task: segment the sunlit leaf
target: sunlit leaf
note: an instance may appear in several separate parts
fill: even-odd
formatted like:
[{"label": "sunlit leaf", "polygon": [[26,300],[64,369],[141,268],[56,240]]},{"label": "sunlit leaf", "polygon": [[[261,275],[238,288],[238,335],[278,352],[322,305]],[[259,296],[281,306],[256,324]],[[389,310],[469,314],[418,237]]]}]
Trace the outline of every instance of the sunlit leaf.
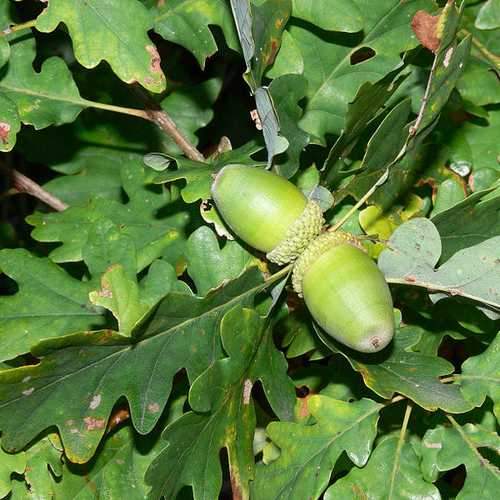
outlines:
[{"label": "sunlit leaf", "polygon": [[328,484],[333,467],[343,452],[357,465],[361,467],[367,462],[376,433],[379,412],[382,406],[366,398],[352,404],[323,396],[314,395],[307,400],[307,408],[316,421],[311,425],[282,422],[273,422],[267,428],[267,433],[274,444],[280,448],[280,457],[269,465],[259,465],[256,470],[256,478],[252,486],[252,491],[255,498],[291,499],[318,498]]},{"label": "sunlit leaf", "polygon": [[138,82],[146,88],[154,92],[161,92],[166,87],[165,77],[161,68],[161,59],[155,46],[146,34],[153,24],[153,19],[149,11],[136,0],[87,0],[83,2],[76,0],[51,0],[47,7],[37,19],[36,28],[40,31],[48,33],[54,31],[61,22],[66,26],[72,39],[76,58],[85,68],[94,68],[103,60],[107,61],[119,78],[128,83]]}]

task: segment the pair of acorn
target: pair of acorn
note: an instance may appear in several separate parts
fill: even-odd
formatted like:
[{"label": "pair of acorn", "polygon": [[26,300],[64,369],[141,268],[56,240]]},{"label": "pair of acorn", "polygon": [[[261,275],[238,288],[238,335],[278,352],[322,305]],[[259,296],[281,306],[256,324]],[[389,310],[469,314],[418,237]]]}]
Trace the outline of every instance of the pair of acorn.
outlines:
[{"label": "pair of acorn", "polygon": [[212,195],[218,211],[231,230],[246,243],[265,253],[269,260],[279,265],[294,262],[292,281],[294,290],[303,298],[310,313],[319,326],[330,336],[349,347],[362,352],[370,353],[379,351],[389,344],[394,334],[394,320],[392,298],[384,277],[372,259],[367,255],[359,241],[349,233],[331,232],[325,229],[322,210],[316,202],[309,200],[294,184],[282,177],[261,168],[238,165],[228,165],[219,171],[212,185]]}]

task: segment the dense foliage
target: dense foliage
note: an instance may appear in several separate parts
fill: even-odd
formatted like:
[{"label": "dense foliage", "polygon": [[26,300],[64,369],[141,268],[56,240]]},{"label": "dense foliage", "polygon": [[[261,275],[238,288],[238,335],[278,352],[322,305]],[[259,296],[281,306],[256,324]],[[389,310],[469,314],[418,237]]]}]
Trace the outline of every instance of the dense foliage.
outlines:
[{"label": "dense foliage", "polygon": [[[378,499],[499,498],[500,340],[500,1],[496,0],[292,0],[0,0],[0,166],[2,178],[0,241],[0,497],[48,499],[223,498],[247,499],[363,498]],[[212,178],[224,165],[264,166],[289,179],[322,207],[327,224],[359,236],[391,285],[397,329],[394,341],[378,354],[359,354],[323,335],[290,285],[290,266],[280,268],[230,234],[210,200]]]}]

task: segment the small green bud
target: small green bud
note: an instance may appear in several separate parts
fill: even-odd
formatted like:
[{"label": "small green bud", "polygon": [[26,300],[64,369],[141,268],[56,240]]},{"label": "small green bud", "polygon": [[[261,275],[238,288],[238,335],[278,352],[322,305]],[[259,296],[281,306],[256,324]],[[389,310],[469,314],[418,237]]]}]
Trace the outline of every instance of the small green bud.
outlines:
[{"label": "small green bud", "polygon": [[315,239],[297,261],[294,267],[293,280],[294,289],[301,295],[314,319],[325,332],[340,342],[358,351],[369,353],[376,352],[388,345],[394,334],[394,320],[392,299],[389,288],[382,274],[374,262],[364,251],[359,243],[353,236],[346,233],[326,233]]}]

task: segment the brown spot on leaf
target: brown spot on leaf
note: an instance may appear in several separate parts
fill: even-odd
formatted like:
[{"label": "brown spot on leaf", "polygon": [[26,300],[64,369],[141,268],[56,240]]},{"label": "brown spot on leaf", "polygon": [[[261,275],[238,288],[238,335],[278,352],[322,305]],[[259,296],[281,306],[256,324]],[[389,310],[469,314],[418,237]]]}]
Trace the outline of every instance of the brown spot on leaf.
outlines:
[{"label": "brown spot on leaf", "polygon": [[305,397],[300,399],[299,416],[301,418],[307,418],[310,414],[308,406],[308,399],[313,396],[313,394],[309,394]]},{"label": "brown spot on leaf", "polygon": [[243,392],[243,403],[244,405],[248,405],[250,401],[251,393],[253,385],[252,381],[250,379],[246,379],[244,383]]},{"label": "brown spot on leaf", "polygon": [[450,47],[447,51],[444,58],[443,63],[444,67],[448,67],[451,60],[452,54],[453,56],[454,48],[452,47]]},{"label": "brown spot on leaf", "polygon": [[160,407],[158,403],[150,403],[147,407],[148,411],[151,413],[157,413],[160,411]]},{"label": "brown spot on leaf", "polygon": [[433,16],[422,10],[418,10],[414,16],[411,23],[411,26],[415,34],[422,45],[433,52],[436,52],[440,43],[440,39],[438,35],[438,25],[440,17],[439,15]]},{"label": "brown spot on leaf", "polygon": [[404,278],[406,282],[413,283],[417,281],[417,280],[415,276],[413,276],[409,275],[411,276],[407,276]]},{"label": "brown spot on leaf", "polygon": [[89,408],[92,410],[94,410],[100,405],[102,398],[103,397],[99,394],[95,394],[97,395],[94,395],[90,403]]},{"label": "brown spot on leaf", "polygon": [[368,497],[364,490],[357,485],[355,484],[353,485],[352,486],[352,490],[354,498],[362,500],[368,499]]},{"label": "brown spot on leaf", "polygon": [[98,429],[103,429],[105,425],[105,423],[104,419],[100,418],[96,418],[88,416],[83,419],[87,431],[92,431]]},{"label": "brown spot on leaf", "polygon": [[273,64],[280,47],[278,40],[274,39],[272,39],[271,43],[270,52],[267,57],[265,63],[266,61],[266,65],[270,65]]},{"label": "brown spot on leaf", "polygon": [[4,122],[0,122],[0,139],[5,145],[8,141],[8,135],[11,129],[11,128],[10,124]]},{"label": "brown spot on leaf", "polygon": [[258,130],[262,130],[263,129],[261,120],[257,110],[255,109],[250,112],[251,119],[254,121],[256,129]]},{"label": "brown spot on leaf", "polygon": [[146,45],[146,50],[150,53],[151,57],[151,59],[150,68],[153,73],[160,73],[162,72],[161,67],[161,58],[156,47],[152,45],[148,45],[147,47]]},{"label": "brown spot on leaf", "polygon": [[99,296],[101,297],[108,298],[112,298],[113,296],[113,295],[112,291],[108,288],[102,288],[98,293]]},{"label": "brown spot on leaf", "polygon": [[232,467],[231,469],[231,476],[230,474],[231,479],[232,499],[235,500],[242,500],[243,498],[242,490],[239,481],[239,475]]}]

